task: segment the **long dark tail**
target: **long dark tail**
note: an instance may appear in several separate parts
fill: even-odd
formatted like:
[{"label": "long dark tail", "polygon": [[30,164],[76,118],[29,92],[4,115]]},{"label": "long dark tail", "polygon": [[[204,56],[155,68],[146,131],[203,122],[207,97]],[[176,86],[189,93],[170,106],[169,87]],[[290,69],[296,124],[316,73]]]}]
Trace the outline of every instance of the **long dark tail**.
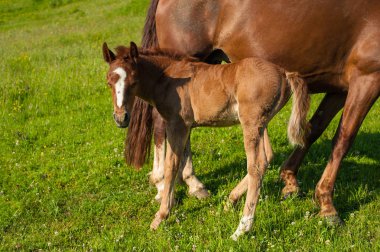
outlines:
[{"label": "long dark tail", "polygon": [[293,144],[300,145],[301,147],[305,146],[306,142],[306,136],[309,134],[310,128],[309,124],[307,120],[307,114],[309,109],[310,103],[310,97],[308,91],[307,85],[298,73],[291,73],[287,72],[286,75],[287,80],[291,87],[293,94],[293,102],[291,115],[289,120],[288,129],[288,135],[289,141]]},{"label": "long dark tail", "polygon": [[143,30],[143,35],[141,47],[144,48],[158,47],[158,41],[156,31],[156,22],[155,20],[156,12],[159,0],[151,0],[151,3],[149,7]]},{"label": "long dark tail", "polygon": [[[136,98],[134,106],[132,110],[130,123],[125,144],[125,157],[127,164],[134,166],[136,169],[140,169],[143,165],[146,159],[149,157],[151,140],[153,131],[152,106],[147,103],[140,98]],[[158,47],[158,42],[157,38],[155,16],[158,3],[159,0],[151,0],[151,3],[149,7],[143,31],[142,48]]]}]

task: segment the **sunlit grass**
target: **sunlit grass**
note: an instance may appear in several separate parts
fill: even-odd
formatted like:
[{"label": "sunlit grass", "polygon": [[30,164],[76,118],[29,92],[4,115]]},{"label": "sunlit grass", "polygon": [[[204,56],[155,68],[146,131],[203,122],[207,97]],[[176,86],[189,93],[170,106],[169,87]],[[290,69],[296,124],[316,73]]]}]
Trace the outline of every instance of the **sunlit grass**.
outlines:
[{"label": "sunlit grass", "polygon": [[[126,166],[122,156],[125,131],[116,128],[112,119],[111,97],[105,82],[106,65],[101,57],[101,44],[106,40],[111,47],[140,40],[148,0],[113,1],[109,0],[81,1],[58,0],[6,1],[0,3],[0,113],[0,250],[69,250],[116,250],[130,250],[227,251],[251,250],[300,251],[331,251],[336,250],[363,251],[380,250],[380,183],[379,122],[380,110],[379,103],[375,104],[365,121],[353,147],[344,161],[336,184],[335,203],[347,225],[340,227],[329,227],[316,216],[318,210],[312,199],[314,188],[327,162],[331,147],[331,141],[338,123],[338,116],[313,147],[302,165],[299,176],[305,197],[280,201],[281,184],[278,179],[279,167],[292,150],[286,139],[286,125],[289,115],[289,105],[270,123],[269,132],[275,153],[275,157],[266,175],[253,230],[236,243],[229,239],[240,219],[243,202],[239,202],[235,211],[224,212],[223,207],[229,192],[245,174],[245,159],[241,131],[238,126],[224,129],[194,129],[192,136],[192,147],[196,172],[212,193],[209,199],[201,201],[188,197],[185,186],[178,186],[176,194],[177,203],[169,218],[157,232],[149,232],[149,224],[159,206],[153,200],[155,189],[148,185],[147,174],[151,167],[151,160],[139,173]],[[313,96],[313,111],[322,96]]]}]

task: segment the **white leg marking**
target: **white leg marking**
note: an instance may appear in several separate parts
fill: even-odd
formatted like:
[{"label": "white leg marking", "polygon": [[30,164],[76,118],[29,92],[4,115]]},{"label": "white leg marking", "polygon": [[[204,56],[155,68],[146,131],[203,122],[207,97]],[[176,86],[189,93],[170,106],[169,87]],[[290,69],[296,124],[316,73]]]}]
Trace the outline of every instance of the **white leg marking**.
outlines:
[{"label": "white leg marking", "polygon": [[156,183],[157,193],[156,197],[155,195],[155,200],[157,201],[161,201],[162,197],[162,195],[164,188],[164,181],[163,178],[160,182]]},{"label": "white leg marking", "polygon": [[119,79],[115,85],[116,98],[116,102],[118,107],[121,108],[121,107],[123,103],[123,99],[125,83],[125,79],[126,79],[127,75],[126,71],[123,68],[119,67],[112,72],[119,74]]},{"label": "white leg marking", "polygon": [[237,229],[231,237],[234,241],[237,241],[238,237],[249,231],[251,229],[253,222],[253,216],[243,216],[241,220],[240,221],[239,225]]},{"label": "white leg marking", "polygon": [[162,144],[159,146],[155,145],[154,152],[154,156],[153,169],[151,175],[151,181],[154,185],[155,184],[162,180],[164,176],[164,170],[165,148],[164,144]]},{"label": "white leg marking", "polygon": [[150,175],[150,182],[156,186],[157,190],[157,194],[154,198],[158,201],[160,201],[162,197],[162,192],[164,188],[164,168],[165,148],[165,144],[163,143],[159,146],[155,145],[154,152],[154,157],[153,170]]}]

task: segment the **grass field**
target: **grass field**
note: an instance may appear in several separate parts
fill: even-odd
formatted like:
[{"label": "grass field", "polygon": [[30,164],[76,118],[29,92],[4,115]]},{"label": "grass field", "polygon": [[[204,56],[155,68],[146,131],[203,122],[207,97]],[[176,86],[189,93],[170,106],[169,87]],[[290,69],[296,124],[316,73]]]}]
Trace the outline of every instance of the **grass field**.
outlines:
[{"label": "grass field", "polygon": [[[213,195],[208,199],[201,201],[188,197],[185,186],[176,187],[176,204],[169,219],[155,232],[149,231],[149,224],[159,206],[153,200],[155,188],[149,186],[147,174],[152,166],[152,160],[139,172],[125,166],[122,151],[126,131],[116,128],[112,118],[111,96],[105,81],[107,66],[102,60],[101,47],[104,40],[113,47],[119,44],[127,44],[131,40],[140,41],[148,0],[125,0],[121,1],[101,0],[74,1],[66,0],[1,0],[0,5],[0,190],[0,250],[47,250],[200,251],[380,251],[380,102],[376,103],[368,115],[351,150],[343,162],[336,185],[335,203],[346,225],[339,227],[330,227],[317,217],[318,210],[312,200],[315,186],[327,162],[331,147],[331,142],[339,117],[335,118],[327,130],[311,149],[300,170],[299,177],[305,197],[280,201],[281,183],[278,178],[280,165],[292,150],[286,138],[286,124],[290,110],[288,105],[271,123],[268,131],[276,154],[265,178],[253,230],[235,243],[229,237],[237,227],[244,202],[239,203],[235,211],[224,212],[223,207],[229,192],[246,173],[242,135],[239,127],[219,129],[195,129],[192,135],[193,155],[196,172]],[[312,96],[314,110],[322,96]]]}]

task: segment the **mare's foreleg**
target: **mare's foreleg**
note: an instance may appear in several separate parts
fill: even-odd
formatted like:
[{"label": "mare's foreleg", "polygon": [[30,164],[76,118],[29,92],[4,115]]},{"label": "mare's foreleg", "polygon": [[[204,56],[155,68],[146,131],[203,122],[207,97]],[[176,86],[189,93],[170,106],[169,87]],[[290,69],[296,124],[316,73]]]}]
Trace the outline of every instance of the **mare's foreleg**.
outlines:
[{"label": "mare's foreleg", "polygon": [[342,159],[343,159],[352,144],[362,122],[373,104],[378,98],[380,94],[380,72],[375,72],[368,74],[363,74],[359,71],[357,71],[358,75],[352,77],[340,123],[334,138],[332,153],[323,174],[316,187],[315,196],[320,206],[320,216],[327,217],[334,223],[340,223],[341,222],[333,203],[333,194],[334,186]]},{"label": "mare's foreleg", "polygon": [[170,210],[174,204],[174,191],[175,181],[180,167],[180,163],[187,140],[189,135],[190,129],[184,125],[180,123],[172,124],[174,123],[168,125],[167,130],[167,138],[168,140],[166,157],[165,161],[164,182],[164,189],[162,194],[162,198],[160,208],[150,226],[153,230],[157,229],[160,223],[168,217]]}]

